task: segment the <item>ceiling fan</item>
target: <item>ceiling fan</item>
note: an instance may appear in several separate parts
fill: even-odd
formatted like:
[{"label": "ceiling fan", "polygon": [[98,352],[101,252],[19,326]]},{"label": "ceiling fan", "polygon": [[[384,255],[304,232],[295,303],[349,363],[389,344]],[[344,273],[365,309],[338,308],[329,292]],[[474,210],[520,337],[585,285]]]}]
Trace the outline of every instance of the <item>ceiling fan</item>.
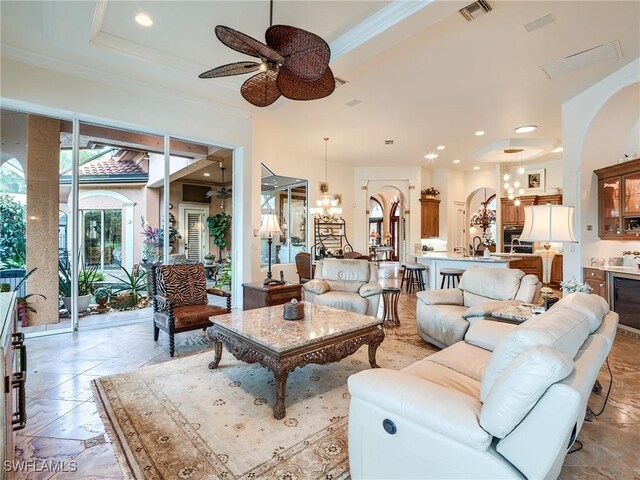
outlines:
[{"label": "ceiling fan", "polygon": [[259,107],[266,107],[276,101],[281,95],[292,100],[313,100],[329,96],[335,89],[335,80],[329,64],[331,54],[329,46],[321,37],[302,29],[286,25],[273,25],[273,0],[270,1],[270,25],[265,34],[266,44],[227,26],[219,25],[215,27],[215,34],[221,42],[230,48],[253,57],[259,58],[261,62],[244,61],[223,65],[200,74],[199,78],[214,78],[260,72],[245,81],[241,87],[241,94],[250,103]]},{"label": "ceiling fan", "polygon": [[222,162],[219,162],[219,164],[222,176],[222,185],[219,190],[210,189],[206,194],[206,198],[210,198],[214,196],[218,199],[227,199],[231,197],[231,189],[227,189],[225,185],[224,174],[225,169],[222,165]]}]

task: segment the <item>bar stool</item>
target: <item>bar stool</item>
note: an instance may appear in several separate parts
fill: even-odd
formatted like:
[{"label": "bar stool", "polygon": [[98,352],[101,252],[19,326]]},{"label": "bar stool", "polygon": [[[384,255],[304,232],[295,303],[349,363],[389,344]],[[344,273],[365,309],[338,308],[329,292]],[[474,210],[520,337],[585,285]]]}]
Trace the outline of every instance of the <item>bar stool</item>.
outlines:
[{"label": "bar stool", "polygon": [[428,268],[426,266],[418,263],[406,263],[405,268],[407,273],[405,274],[407,282],[406,287],[407,292],[410,293],[413,291],[414,284],[417,285],[417,289],[421,291],[425,289],[425,284],[423,274],[422,272]]},{"label": "bar stool", "polygon": [[443,289],[445,284],[445,279],[447,284],[447,288],[455,288],[459,283],[461,277],[465,270],[450,268],[440,268],[440,275],[442,276],[442,280],[440,288]]}]

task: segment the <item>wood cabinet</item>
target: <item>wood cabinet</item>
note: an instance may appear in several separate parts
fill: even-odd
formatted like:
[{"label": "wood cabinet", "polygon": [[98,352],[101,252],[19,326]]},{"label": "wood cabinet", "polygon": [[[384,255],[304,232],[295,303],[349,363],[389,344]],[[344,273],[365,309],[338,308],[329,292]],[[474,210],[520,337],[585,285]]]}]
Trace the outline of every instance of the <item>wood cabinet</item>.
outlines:
[{"label": "wood cabinet", "polygon": [[520,198],[520,205],[515,205],[515,200],[501,199],[502,219],[502,226],[523,226],[525,221],[524,210],[524,206],[552,204],[557,205],[562,204],[562,195],[558,194],[556,195],[548,195],[538,196],[536,195],[524,196]]},{"label": "wood cabinet", "polygon": [[542,262],[541,257],[537,256],[533,256],[529,257],[525,257],[522,259],[517,261],[513,261],[509,263],[509,268],[522,270],[526,274],[532,274],[537,276],[541,281],[542,277]]},{"label": "wood cabinet", "polygon": [[598,295],[602,297],[608,301],[608,286],[607,275],[605,271],[600,269],[590,268],[585,267],[583,270],[583,275],[584,281],[593,289],[590,293]]},{"label": "wood cabinet", "polygon": [[440,200],[433,198],[420,198],[421,208],[421,238],[433,238],[439,236],[439,210]]},{"label": "wood cabinet", "polygon": [[302,285],[288,282],[282,285],[265,285],[261,282],[247,283],[243,284],[243,310],[248,310],[283,304],[295,299],[300,301],[302,300]]},{"label": "wood cabinet", "polygon": [[[541,282],[543,270],[542,265],[542,257],[534,255],[525,257],[521,260],[510,262],[509,268],[519,269],[525,272],[525,274],[532,274],[537,276]],[[551,269],[549,286],[555,289],[559,289],[563,276],[563,256],[560,254],[556,254],[553,260]]]},{"label": "wood cabinet", "polygon": [[598,234],[601,239],[637,239],[640,235],[640,158],[611,166],[594,171],[598,178]]},{"label": "wood cabinet", "polygon": [[555,289],[560,289],[560,283],[563,279],[563,256],[556,254],[552,262],[549,286]]}]

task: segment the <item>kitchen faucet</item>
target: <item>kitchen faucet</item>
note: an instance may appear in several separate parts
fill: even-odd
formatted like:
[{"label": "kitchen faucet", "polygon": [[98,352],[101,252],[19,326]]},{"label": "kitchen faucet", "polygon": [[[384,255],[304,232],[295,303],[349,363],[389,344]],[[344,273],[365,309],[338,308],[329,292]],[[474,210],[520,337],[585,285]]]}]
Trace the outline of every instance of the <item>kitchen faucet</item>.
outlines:
[{"label": "kitchen faucet", "polygon": [[511,246],[510,253],[515,253],[514,250],[514,242],[517,242],[518,246],[521,246],[521,242],[519,239],[519,237],[513,237],[511,241]]},{"label": "kitchen faucet", "polygon": [[481,237],[476,235],[476,236],[473,237],[472,242],[472,255],[475,260],[476,254],[476,239],[478,239],[478,248],[481,244],[482,246],[482,241]]}]

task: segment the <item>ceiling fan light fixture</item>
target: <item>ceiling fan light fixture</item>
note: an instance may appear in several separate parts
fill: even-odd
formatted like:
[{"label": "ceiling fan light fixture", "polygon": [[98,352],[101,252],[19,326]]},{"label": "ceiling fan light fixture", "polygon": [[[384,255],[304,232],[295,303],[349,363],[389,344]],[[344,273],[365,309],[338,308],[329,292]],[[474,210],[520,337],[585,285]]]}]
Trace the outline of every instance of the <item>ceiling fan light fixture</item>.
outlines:
[{"label": "ceiling fan light fixture", "polygon": [[336,89],[336,80],[329,66],[331,54],[330,48],[326,41],[317,35],[302,29],[287,25],[272,25],[273,0],[271,0],[271,10],[270,25],[265,34],[266,44],[230,27],[219,25],[215,27],[215,35],[226,46],[241,53],[258,58],[262,62],[239,62],[221,66],[200,74],[198,78],[216,78],[259,71],[241,86],[241,95],[250,103],[259,107],[266,107],[276,101],[281,95],[289,99],[302,101],[319,99],[330,95]]}]

